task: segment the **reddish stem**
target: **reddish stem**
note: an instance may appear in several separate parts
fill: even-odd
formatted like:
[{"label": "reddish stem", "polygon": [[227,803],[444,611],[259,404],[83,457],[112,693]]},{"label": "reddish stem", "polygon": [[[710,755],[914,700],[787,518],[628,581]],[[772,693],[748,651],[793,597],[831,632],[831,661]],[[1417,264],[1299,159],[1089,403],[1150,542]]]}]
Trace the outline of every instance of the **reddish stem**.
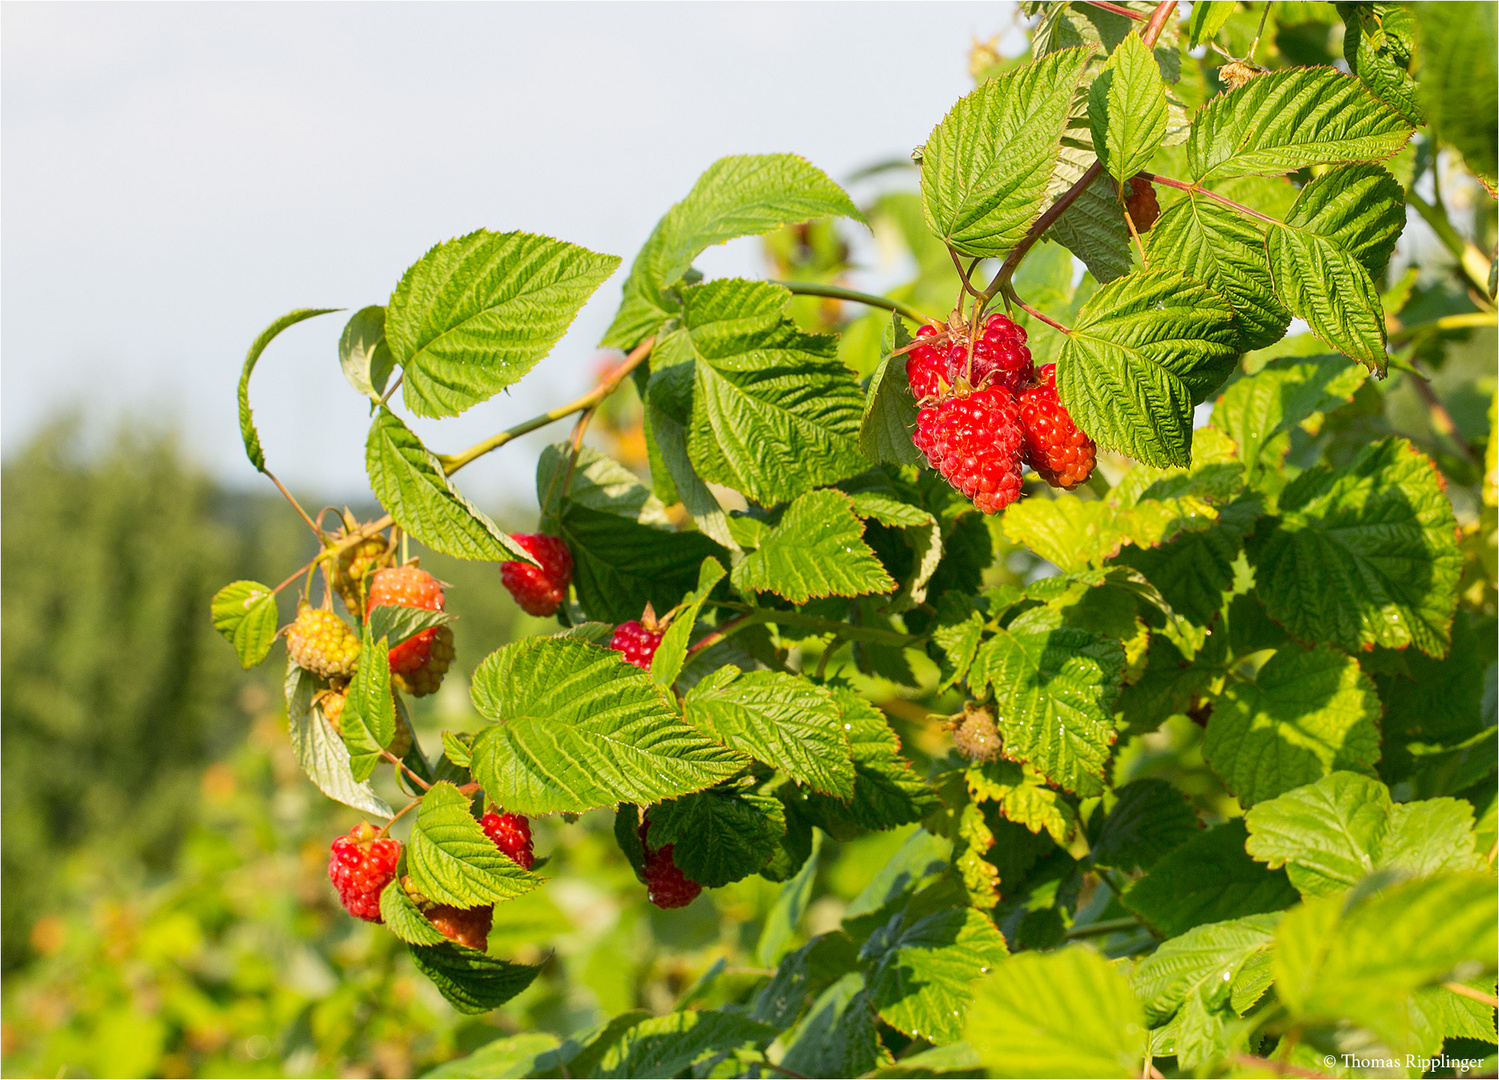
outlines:
[{"label": "reddish stem", "polygon": [[1061,332],[1070,335],[1072,331],[1026,303],[1016,294],[1012,288],[1006,288],[1005,294],[1009,300],[1033,317]]},{"label": "reddish stem", "polygon": [[1142,172],[1138,176],[1148,182],[1157,183],[1193,194],[1205,195],[1241,213],[1270,224],[1283,224],[1281,221],[1229,199],[1209,189],[1172,178],[1150,173]]},{"label": "reddish stem", "polygon": [[1084,0],[1090,5],[1134,20],[1145,21],[1147,17],[1123,6],[1102,0]]}]

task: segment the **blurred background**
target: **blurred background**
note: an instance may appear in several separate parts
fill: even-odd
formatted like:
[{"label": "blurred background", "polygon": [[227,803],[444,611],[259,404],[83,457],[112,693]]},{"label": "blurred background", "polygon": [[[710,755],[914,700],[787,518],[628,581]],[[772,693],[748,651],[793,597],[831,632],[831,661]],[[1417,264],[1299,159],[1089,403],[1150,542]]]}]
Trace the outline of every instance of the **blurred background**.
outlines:
[{"label": "blurred background", "polygon": [[[2,1065],[6,1076],[402,1076],[418,1074],[503,1034],[539,1028],[565,1035],[629,1008],[669,1009],[717,959],[728,965],[713,994],[764,974],[755,957],[779,886],[755,876],[672,913],[652,909],[611,837],[612,814],[535,826],[551,887],[497,908],[491,951],[544,966],[544,976],[502,1010],[474,1019],[451,1010],[386,931],[345,917],[326,881],[327,844],[359,819],[306,782],[290,752],[276,663],[246,675],[208,623],[208,597],[237,577],[277,582],[314,552],[307,529],[243,459],[233,394],[245,348],[264,325],[291,307],[382,304],[404,268],[437,241],[481,227],[540,231],[630,259],[660,216],[714,159],[728,153],[798,151],[849,187],[874,229],[816,224],[710,250],[698,264],[707,273],[839,281],[945,312],[956,282],[944,250],[925,237],[907,155],[960,95],[1027,45],[1013,4],[661,5],[10,5],[0,6],[3,349],[0,620]],[[252,393],[270,466],[310,505],[372,511],[362,465],[367,409],[340,376],[337,317],[300,323],[267,351]],[[460,659],[440,694],[417,703],[417,731],[431,753],[440,730],[475,726],[461,673],[504,642],[551,625],[518,612],[493,567],[423,553],[423,566],[450,584]],[[557,349],[520,386],[454,421],[414,424],[434,449],[451,452],[586,390],[609,360],[594,348],[618,300],[618,279],[604,286]],[[1476,520],[1476,476],[1398,375],[1328,433],[1354,447],[1393,425],[1428,448],[1452,477],[1460,521]],[[1493,330],[1436,343],[1434,384],[1463,439],[1483,444],[1493,386]],[[543,430],[464,472],[463,489],[509,529],[535,526],[535,456],[566,427]],[[803,933],[831,927],[909,830],[824,846]],[[1440,247],[1414,218],[1389,275],[1411,292],[1412,322],[1472,308],[1447,275]],[[1195,751],[1196,726],[1183,723],[1124,749],[1119,768],[1200,775],[1204,801],[1218,794]],[[803,324],[842,331],[845,360],[868,372],[882,321],[839,303],[801,297],[793,312]],[[921,768],[942,739],[928,713],[953,706],[890,682],[881,701]],[[624,394],[594,423],[589,439],[628,465],[644,467],[637,403]],[[1341,56],[1337,16],[1283,31],[1309,64]],[[1026,268],[1057,283],[1059,307],[1081,301],[1066,253],[1046,245]],[[1045,571],[982,526],[971,542],[993,547],[995,583]],[[1454,217],[1487,244],[1493,206],[1455,184],[1444,191]]]}]

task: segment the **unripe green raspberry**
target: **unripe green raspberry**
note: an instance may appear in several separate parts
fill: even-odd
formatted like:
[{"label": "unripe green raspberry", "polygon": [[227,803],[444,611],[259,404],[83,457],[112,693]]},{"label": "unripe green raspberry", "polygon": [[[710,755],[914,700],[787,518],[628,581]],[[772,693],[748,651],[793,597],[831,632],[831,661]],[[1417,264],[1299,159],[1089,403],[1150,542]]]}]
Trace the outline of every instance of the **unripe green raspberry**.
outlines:
[{"label": "unripe green raspberry", "polygon": [[288,653],[298,666],[323,678],[349,678],[354,672],[360,653],[360,640],[348,626],[329,610],[311,607],[303,602],[296,619],[286,631]]}]

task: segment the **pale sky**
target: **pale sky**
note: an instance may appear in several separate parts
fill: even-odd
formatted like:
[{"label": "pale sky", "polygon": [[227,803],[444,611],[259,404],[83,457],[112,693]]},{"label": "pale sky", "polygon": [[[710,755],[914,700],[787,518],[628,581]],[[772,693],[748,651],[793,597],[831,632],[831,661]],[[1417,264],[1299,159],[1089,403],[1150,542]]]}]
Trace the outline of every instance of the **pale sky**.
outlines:
[{"label": "pale sky", "polygon": [[[967,53],[974,35],[986,39],[1013,26],[1011,3],[855,3],[175,4],[3,3],[0,12],[0,434],[9,453],[58,409],[78,402],[102,427],[121,414],[178,424],[191,451],[213,474],[236,485],[256,482],[239,444],[233,392],[246,348],[264,325],[292,307],[383,304],[403,270],[434,243],[479,227],[545,233],[624,257],[622,269],[601,288],[566,338],[519,387],[451,421],[415,425],[435,451],[455,450],[582,392],[631,258],[658,218],[715,158],[731,153],[799,152],[839,180],[864,164],[907,154],[969,88]],[[270,466],[291,485],[333,499],[365,492],[362,445],[368,412],[340,376],[336,345],[345,315],[326,315],[289,330],[266,353],[251,392]],[[464,472],[463,487],[481,503],[530,502],[536,449],[567,432],[562,424]],[[736,242],[698,262],[710,274],[761,272],[755,242]]]}]

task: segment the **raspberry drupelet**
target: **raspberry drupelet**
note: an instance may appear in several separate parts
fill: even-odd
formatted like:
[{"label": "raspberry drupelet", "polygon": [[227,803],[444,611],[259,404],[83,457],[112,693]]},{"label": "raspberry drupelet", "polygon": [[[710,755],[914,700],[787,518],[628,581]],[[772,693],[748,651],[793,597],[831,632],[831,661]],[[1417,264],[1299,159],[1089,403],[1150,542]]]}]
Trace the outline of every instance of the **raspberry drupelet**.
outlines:
[{"label": "raspberry drupelet", "polygon": [[638,834],[645,851],[644,877],[650,902],[660,908],[666,909],[687,906],[702,893],[702,885],[688,878],[676,865],[673,858],[674,844],[668,844],[653,850],[648,842],[649,820],[647,815],[638,827]]},{"label": "raspberry drupelet", "polygon": [[1020,395],[1019,403],[1024,439],[1024,459],[1051,486],[1071,490],[1085,482],[1092,473],[1096,460],[1096,448],[1093,440],[1076,425],[1057,395],[1055,364],[1047,364],[1041,369],[1039,383]]},{"label": "raspberry drupelet", "polygon": [[663,638],[663,633],[648,628],[639,621],[631,620],[616,627],[608,647],[623,654],[626,661],[644,670],[650,670],[653,658]]},{"label": "raspberry drupelet", "polygon": [[[390,670],[397,686],[419,698],[436,691],[455,655],[452,629],[445,625],[422,631],[389,650]],[[427,610],[444,610],[445,600],[442,585],[429,574],[413,565],[376,571],[369,585],[368,612],[381,605],[403,606]]]},{"label": "raspberry drupelet", "polygon": [[920,410],[913,440],[934,469],[985,513],[994,513],[1019,497],[1022,483],[1021,451],[1023,439],[1018,408],[1012,394],[1001,386],[993,386],[964,396],[952,397]]},{"label": "raspberry drupelet", "polygon": [[534,862],[534,846],[529,821],[525,816],[503,812],[492,808],[479,820],[483,831],[496,847],[524,870],[530,870]]},{"label": "raspberry drupelet", "polygon": [[380,894],[388,883],[394,879],[401,851],[401,842],[385,837],[378,837],[375,829],[363,821],[346,836],[335,839],[331,846],[329,877],[347,911],[357,918],[378,923],[383,921],[380,911]]},{"label": "raspberry drupelet", "polygon": [[573,573],[573,559],[567,546],[561,539],[545,534],[514,534],[512,538],[541,564],[539,568],[517,561],[501,563],[502,582],[523,609],[531,615],[544,617],[554,614],[565,598]]}]

